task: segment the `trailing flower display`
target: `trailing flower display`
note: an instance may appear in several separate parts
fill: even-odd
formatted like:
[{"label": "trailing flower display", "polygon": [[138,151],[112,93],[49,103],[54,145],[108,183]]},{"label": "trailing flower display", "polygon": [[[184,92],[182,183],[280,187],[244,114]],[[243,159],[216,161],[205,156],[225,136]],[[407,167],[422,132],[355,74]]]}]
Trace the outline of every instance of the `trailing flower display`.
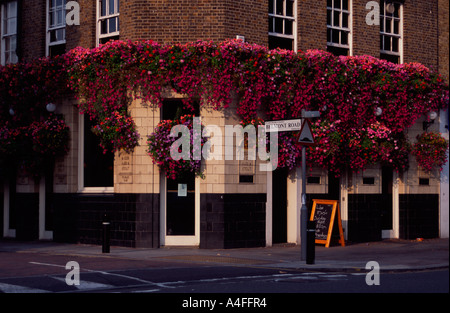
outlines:
[{"label": "trailing flower display", "polygon": [[[194,128],[193,115],[183,115],[179,119],[171,120],[164,120],[159,123],[152,134],[148,137],[147,144],[147,152],[152,158],[154,163],[158,165],[161,170],[165,173],[167,178],[174,179],[181,176],[187,172],[191,172],[198,176],[203,177],[203,172],[201,166],[201,158],[202,152],[201,150],[206,141],[202,136],[203,126],[198,130]],[[189,130],[189,159],[180,158],[179,160],[175,160],[172,156],[173,152],[171,150],[173,143],[180,139],[175,136],[170,136],[172,128],[177,125],[185,125]],[[193,159],[196,154],[200,157],[198,160]],[[200,142],[200,146],[196,144]]]},{"label": "trailing flower display", "polygon": [[246,149],[257,149],[258,147],[258,127],[262,125],[264,125],[264,120],[260,118],[257,117],[255,118],[250,117],[240,121],[239,124],[243,129],[245,132],[245,128],[250,125],[254,128],[255,132],[255,136],[254,141],[249,138],[248,133],[244,132],[244,139],[243,148]]},{"label": "trailing flower display", "polygon": [[417,136],[417,142],[413,145],[412,149],[412,153],[416,158],[417,162],[420,167],[426,171],[430,172],[433,168],[437,168],[442,170],[443,166],[448,160],[448,149],[449,145],[448,141],[443,138],[439,133],[431,132],[425,132]]},{"label": "trailing flower display", "polygon": [[298,142],[298,137],[294,133],[290,132],[278,132],[278,163],[277,168],[287,168],[290,170],[300,166],[301,162],[301,150],[298,145],[297,140]]},{"label": "trailing flower display", "polygon": [[61,115],[50,114],[46,119],[32,122],[30,125],[21,127],[13,126],[8,121],[4,126],[0,128],[0,164],[3,166],[11,166],[14,164],[21,164],[25,172],[37,178],[41,174],[43,166],[51,164],[56,157],[64,156],[69,151],[70,130]]},{"label": "trailing flower display", "polygon": [[347,132],[340,131],[342,120],[337,120],[332,123],[326,122],[315,122],[312,127],[316,140],[317,144],[309,149],[308,160],[312,166],[321,167],[330,170],[339,176],[343,170],[348,170],[355,171],[364,170],[367,166],[379,163],[390,166],[395,170],[401,172],[407,170],[409,165],[409,161],[408,157],[410,149],[410,145],[404,133],[395,133],[379,122],[374,123],[365,128],[359,129],[354,128]]},{"label": "trailing flower display", "polygon": [[4,162],[6,167],[21,163],[31,175],[38,176],[40,171],[39,165],[45,157],[62,155],[68,151],[69,130],[62,117],[51,114],[46,110],[46,105],[50,102],[54,103],[68,92],[64,61],[61,57],[36,59],[25,62],[0,66],[0,163]]},{"label": "trailing flower display", "polygon": [[[69,89],[79,100],[79,109],[97,123],[93,130],[100,136],[104,148],[113,151],[121,150],[132,151],[138,144],[139,135],[129,112],[129,105],[137,98],[156,106],[161,104],[164,89],[172,89],[183,95],[185,106],[191,106],[198,98],[219,110],[226,108],[236,99],[236,113],[244,120],[260,116],[267,120],[299,118],[303,109],[322,112],[313,129],[319,144],[309,148],[308,161],[338,173],[348,170],[360,170],[375,162],[390,164],[398,170],[406,169],[409,145],[404,135],[405,130],[410,127],[425,113],[448,108],[449,95],[448,86],[438,74],[417,63],[395,64],[369,56],[335,56],[325,51],[315,50],[294,52],[280,49],[270,50],[266,47],[237,40],[228,40],[223,42],[199,41],[182,44],[161,44],[150,41],[112,41],[93,49],[76,48],[57,59],[43,59],[0,67],[0,120],[3,124],[8,121],[21,128],[39,119],[43,107]],[[291,134],[280,134],[279,166],[292,168],[300,164],[300,150]],[[8,115],[10,108],[17,113],[13,116]],[[374,114],[375,110],[382,112],[380,116]]]},{"label": "trailing flower display", "polygon": [[[329,53],[317,50],[296,53],[285,50],[269,50],[265,47],[234,40],[218,43],[202,41],[173,45],[161,45],[152,41],[132,42],[117,41],[91,50],[78,49],[66,54],[72,85],[87,99],[82,106],[86,112],[97,112],[121,108],[129,103],[130,90],[135,91],[134,96],[156,104],[162,103],[161,93],[164,88],[171,88],[186,96],[186,106],[194,99],[203,98],[218,109],[228,107],[234,93],[238,95],[237,113],[245,120],[253,118],[259,111],[269,120],[299,117],[302,109],[321,111],[321,117],[317,122],[323,126],[337,122],[333,131],[322,129],[327,135],[318,132],[319,145],[310,148],[311,162],[333,170],[337,173],[347,169],[359,170],[375,162],[385,162],[400,170],[406,168],[405,153],[408,149],[406,140],[395,140],[422,115],[430,110],[446,107],[448,100],[448,87],[439,76],[418,63],[397,65],[368,56],[336,57]],[[300,164],[299,150],[290,134],[280,133],[279,166],[292,168]],[[391,134],[386,138],[371,138],[370,127],[378,123],[389,130]],[[372,112],[379,107],[383,113],[379,118]]]},{"label": "trailing flower display", "polygon": [[311,124],[311,129],[314,134],[316,145],[309,148],[307,155],[307,161],[310,166],[325,168],[337,174],[341,174],[342,163],[341,161],[341,155],[344,144],[344,139],[343,134],[339,131],[340,119],[333,122],[323,121],[317,121]]},{"label": "trailing flower display", "polygon": [[67,84],[67,76],[63,59],[59,57],[50,58],[35,59],[25,62],[0,66],[0,121],[2,124],[9,121],[11,126],[26,126],[48,114],[45,107],[49,102],[54,103],[69,91]]}]

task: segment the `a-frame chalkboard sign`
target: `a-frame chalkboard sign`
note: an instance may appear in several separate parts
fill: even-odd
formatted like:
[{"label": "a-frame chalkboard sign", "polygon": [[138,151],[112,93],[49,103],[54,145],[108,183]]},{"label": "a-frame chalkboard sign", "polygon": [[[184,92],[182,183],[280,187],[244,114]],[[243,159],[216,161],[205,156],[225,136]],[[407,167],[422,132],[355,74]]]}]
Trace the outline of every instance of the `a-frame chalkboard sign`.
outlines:
[{"label": "a-frame chalkboard sign", "polygon": [[335,219],[337,219],[339,230],[340,241],[341,246],[345,246],[345,242],[343,233],[341,217],[340,213],[339,204],[337,200],[331,200],[313,199],[313,205],[310,220],[312,221],[316,221],[315,239],[315,243],[324,244],[328,248],[330,244]]}]

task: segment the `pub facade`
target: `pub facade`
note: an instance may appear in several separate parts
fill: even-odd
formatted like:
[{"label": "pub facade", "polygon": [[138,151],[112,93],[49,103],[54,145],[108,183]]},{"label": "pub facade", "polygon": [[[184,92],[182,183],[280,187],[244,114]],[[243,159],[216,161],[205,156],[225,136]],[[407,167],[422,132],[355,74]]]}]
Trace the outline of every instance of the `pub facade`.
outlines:
[{"label": "pub facade", "polygon": [[[67,153],[55,158],[50,168],[33,177],[19,163],[2,162],[0,199],[2,236],[8,238],[101,244],[101,221],[111,221],[111,245],[156,248],[163,246],[193,246],[203,248],[233,248],[270,246],[283,243],[301,244],[300,214],[302,183],[306,181],[307,206],[310,211],[313,199],[338,200],[345,239],[352,242],[373,241],[389,238],[406,239],[448,237],[448,162],[426,171],[411,154],[404,170],[398,171],[387,163],[380,162],[338,171],[334,166],[318,166],[314,161],[303,178],[297,158],[293,166],[278,166],[272,171],[267,158],[259,157],[260,147],[253,159],[245,137],[233,132],[231,142],[226,140],[227,129],[248,125],[242,115],[246,89],[230,90],[224,106],[218,108],[210,92],[194,96],[187,94],[182,81],[162,87],[158,99],[141,97],[137,90],[126,107],[138,135],[132,149],[106,150],[95,128],[107,120],[95,119],[86,106],[85,95],[61,94],[43,108],[43,113],[61,115],[70,130]],[[238,1],[178,1],[176,5],[153,1],[77,1],[78,6],[67,6],[64,0],[0,1],[2,18],[2,66],[48,57],[74,55],[78,46],[88,55],[101,54],[101,47],[112,53],[114,45],[149,51],[148,46],[175,52],[182,46],[202,51],[227,48],[236,55],[242,48],[259,61],[266,61],[254,70],[264,72],[268,58],[308,56],[311,61],[319,54],[339,62],[341,58],[365,55],[396,64],[418,63],[438,71],[447,85],[439,105],[433,110],[424,110],[403,133],[412,145],[419,135],[429,132],[439,133],[448,142],[448,3],[436,0],[423,3],[408,1],[377,1],[381,13],[370,23],[366,18],[372,11],[360,0],[318,1],[276,0]],[[155,138],[162,121],[177,120],[186,115],[200,117],[202,128],[203,148],[209,141],[208,156],[203,153],[198,170],[174,176],[151,156],[149,138]],[[267,120],[302,119],[301,113],[289,108],[287,115],[270,108],[278,103],[270,95],[263,98],[253,114],[263,125]],[[12,124],[20,109],[3,103],[2,123]],[[277,149],[281,156],[285,142],[282,138],[293,135],[295,131],[279,132]],[[331,104],[313,103],[323,116],[333,115]],[[372,120],[382,120],[390,111],[375,105]],[[79,24],[66,21],[67,13],[75,13],[79,11]],[[185,56],[172,59],[184,63],[189,59]],[[323,142],[318,137],[316,145],[323,149]],[[243,159],[237,157],[240,148],[244,150]],[[156,74],[146,68],[146,76]],[[243,60],[249,64],[248,55]]]}]

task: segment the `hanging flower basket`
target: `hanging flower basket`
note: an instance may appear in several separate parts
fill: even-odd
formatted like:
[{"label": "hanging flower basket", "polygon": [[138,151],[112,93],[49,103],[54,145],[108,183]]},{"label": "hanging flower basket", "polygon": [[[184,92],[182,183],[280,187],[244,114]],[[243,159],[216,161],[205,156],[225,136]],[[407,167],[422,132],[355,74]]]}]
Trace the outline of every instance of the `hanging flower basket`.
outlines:
[{"label": "hanging flower basket", "polygon": [[118,111],[113,111],[110,116],[101,119],[99,123],[93,127],[92,131],[100,138],[100,144],[105,153],[109,151],[113,152],[123,150],[129,153],[133,151],[135,147],[139,145],[139,134],[136,130],[136,126],[132,118]]},{"label": "hanging flower basket", "polygon": [[413,145],[412,150],[412,154],[415,156],[419,166],[426,171],[429,172],[434,168],[438,168],[442,171],[444,165],[447,161],[448,157],[448,141],[443,138],[439,133],[431,132],[425,132],[417,136],[417,142]]},{"label": "hanging flower basket", "polygon": [[30,126],[30,135],[32,142],[33,151],[37,154],[44,157],[51,156],[63,156],[69,151],[70,130],[61,115],[52,114],[45,120],[41,122],[33,122]]},{"label": "hanging flower basket", "polygon": [[[194,129],[194,115],[183,115],[179,119],[171,120],[164,120],[159,123],[152,134],[148,138],[147,143],[148,147],[147,151],[148,155],[152,157],[153,163],[158,165],[160,169],[164,172],[167,178],[174,179],[181,177],[186,173],[190,172],[195,174],[197,176],[203,177],[203,172],[201,166],[201,150],[206,141],[206,139],[202,137],[203,126],[202,124],[200,130]],[[171,137],[170,135],[172,128],[177,125],[182,125],[187,127],[189,131],[189,144],[188,159],[181,158],[176,161],[172,156],[174,151],[172,151],[175,141],[179,140],[179,137]],[[200,160],[194,159],[194,156],[200,156]],[[200,146],[196,145],[200,136]],[[180,146],[178,152],[181,153],[182,146]]]}]

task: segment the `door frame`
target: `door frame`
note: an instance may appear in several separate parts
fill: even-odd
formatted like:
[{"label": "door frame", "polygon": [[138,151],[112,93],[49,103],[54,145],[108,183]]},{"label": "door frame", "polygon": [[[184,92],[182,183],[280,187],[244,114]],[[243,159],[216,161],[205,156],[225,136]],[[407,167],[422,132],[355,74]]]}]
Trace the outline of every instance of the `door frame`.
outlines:
[{"label": "door frame", "polygon": [[46,230],[46,201],[48,200],[46,197],[46,184],[45,175],[42,175],[40,179],[39,188],[39,240],[53,240],[53,231]]},{"label": "door frame", "polygon": [[16,236],[16,229],[11,229],[10,226],[10,217],[11,211],[10,213],[11,207],[10,209],[11,204],[10,197],[10,181],[4,180],[3,191],[3,237],[8,238],[15,238]]},{"label": "door frame", "polygon": [[399,207],[399,187],[400,179],[398,171],[393,170],[392,193],[392,229],[382,229],[382,239],[398,239],[400,235],[399,234]]},{"label": "door frame", "polygon": [[[286,192],[287,206],[286,208],[287,212],[287,216],[286,233],[287,239],[286,243],[291,243],[300,244],[300,218],[301,196],[301,189],[302,183],[301,172],[301,168],[297,167],[294,171],[289,171],[287,177],[287,188]],[[267,197],[266,202],[266,247],[269,247],[273,246],[273,184],[273,172],[269,170],[266,174]]]},{"label": "door frame", "polygon": [[195,234],[192,236],[171,236],[166,234],[167,224],[166,214],[167,196],[167,189],[166,178],[165,173],[161,173],[160,176],[160,238],[161,246],[199,246],[200,242],[200,185],[201,177],[195,177]]}]

